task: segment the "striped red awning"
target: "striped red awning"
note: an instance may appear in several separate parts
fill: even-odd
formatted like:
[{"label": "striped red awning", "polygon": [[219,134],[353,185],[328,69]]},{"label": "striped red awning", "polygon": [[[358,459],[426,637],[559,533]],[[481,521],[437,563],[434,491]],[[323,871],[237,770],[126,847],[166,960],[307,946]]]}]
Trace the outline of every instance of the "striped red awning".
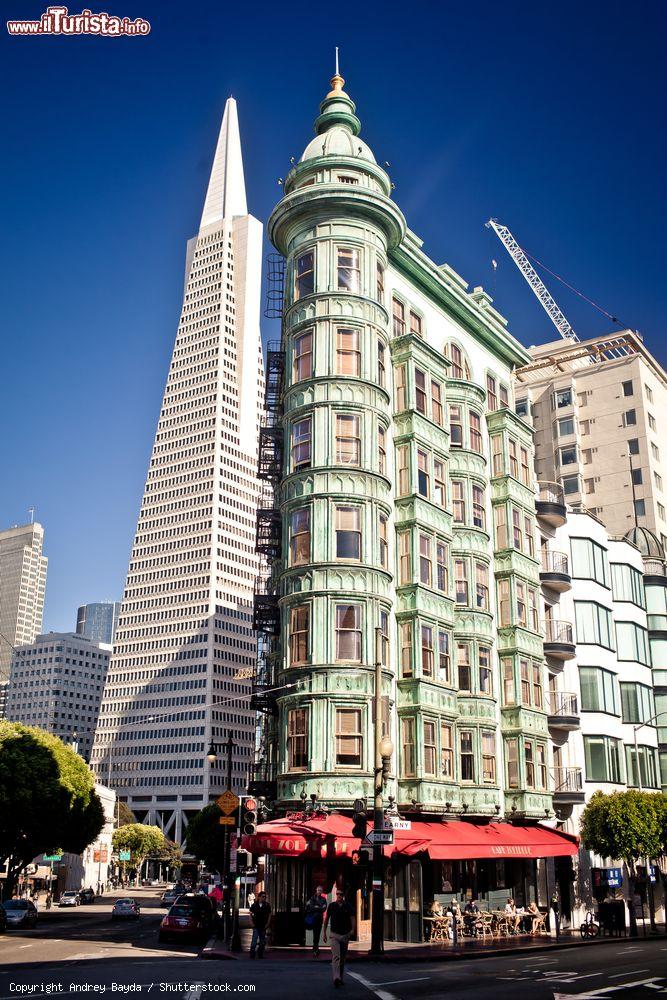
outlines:
[{"label": "striped red awning", "polygon": [[[426,852],[432,860],[536,858],[576,855],[578,851],[578,838],[540,824],[525,826],[499,822],[482,823],[451,820],[442,822],[414,821],[410,830],[395,830],[394,845],[385,849],[387,853],[396,853],[411,856]],[[281,856],[325,859],[350,855],[361,847],[360,840],[352,836],[352,818],[335,813],[317,817],[306,817],[296,814],[260,825],[254,835],[242,837],[242,848],[256,855],[267,854]]]}]

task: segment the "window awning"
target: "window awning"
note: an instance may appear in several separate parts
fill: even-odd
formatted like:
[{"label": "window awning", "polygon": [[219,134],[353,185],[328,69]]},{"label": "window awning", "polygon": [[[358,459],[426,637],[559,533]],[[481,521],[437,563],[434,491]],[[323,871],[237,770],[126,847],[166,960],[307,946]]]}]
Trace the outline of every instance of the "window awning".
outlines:
[{"label": "window awning", "polygon": [[[432,860],[538,858],[577,855],[578,838],[540,824],[525,826],[499,822],[483,823],[460,821],[431,822],[413,821],[410,830],[395,830],[393,847],[387,847],[384,853],[411,856],[426,852]],[[349,856],[361,846],[360,840],[352,836],[352,818],[338,814],[330,814],[320,817],[309,817],[296,813],[258,826],[256,835],[242,837],[242,848],[256,855],[266,854],[293,857],[327,858]]]}]

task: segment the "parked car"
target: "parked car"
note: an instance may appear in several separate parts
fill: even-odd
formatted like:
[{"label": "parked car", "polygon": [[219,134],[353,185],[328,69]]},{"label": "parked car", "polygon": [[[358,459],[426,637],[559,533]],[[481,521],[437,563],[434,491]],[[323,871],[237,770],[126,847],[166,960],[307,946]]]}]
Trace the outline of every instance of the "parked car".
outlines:
[{"label": "parked car", "polygon": [[172,906],[176,901],[178,897],[182,894],[181,891],[174,888],[170,889],[167,889],[163,894],[161,898],[161,904],[168,907]]},{"label": "parked car", "polygon": [[81,904],[91,904],[95,902],[95,893],[92,887],[88,887],[80,891],[79,895]]},{"label": "parked car", "polygon": [[140,915],[140,907],[134,898],[126,897],[128,898],[122,898],[116,901],[112,909],[111,919],[137,919]]},{"label": "parked car", "polygon": [[1,903],[6,915],[7,925],[7,929],[34,927],[37,923],[38,913],[37,909],[32,901],[25,899],[11,899]]},{"label": "parked car", "polygon": [[161,922],[158,938],[160,942],[175,939],[199,940],[208,938],[215,926],[217,919],[217,912],[208,897],[200,895],[186,894],[180,896]]},{"label": "parked car", "polygon": [[58,905],[59,907],[78,906],[81,901],[79,893],[77,890],[68,890],[63,892],[60,898]]},{"label": "parked car", "polygon": [[7,916],[5,911],[2,905],[0,905],[0,933],[6,931],[7,927]]}]

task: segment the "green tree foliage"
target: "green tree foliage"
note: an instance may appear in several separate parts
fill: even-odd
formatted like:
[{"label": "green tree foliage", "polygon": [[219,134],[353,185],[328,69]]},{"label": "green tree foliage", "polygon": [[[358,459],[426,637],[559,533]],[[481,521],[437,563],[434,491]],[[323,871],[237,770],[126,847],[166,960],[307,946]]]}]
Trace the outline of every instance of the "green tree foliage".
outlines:
[{"label": "green tree foliage", "polygon": [[37,855],[61,850],[78,854],[94,841],[104,826],[103,807],[94,789],[94,778],[84,760],[58,738],[37,728],[0,720],[0,863],[9,865],[5,894],[12,892],[19,874]]},{"label": "green tree foliage", "polygon": [[[609,794],[596,792],[586,807],[582,816],[580,831],[583,845],[604,858],[625,861],[630,876],[630,894],[632,899],[636,889],[637,863],[640,859],[655,860],[665,852],[665,801],[663,796],[653,793],[628,790]],[[633,904],[629,907],[631,936],[637,936],[636,909]],[[649,901],[651,922],[654,926],[653,902]]]},{"label": "green tree foliage", "polygon": [[155,855],[152,854],[148,856],[166,863],[171,868],[180,868],[182,865],[182,858],[183,852],[181,847],[173,841],[165,838],[163,847],[159,853]]},{"label": "green tree foliage", "polygon": [[130,824],[136,823],[136,818],[126,802],[118,801],[116,805],[116,815],[119,827],[120,827]]},{"label": "green tree foliage", "polygon": [[114,851],[129,850],[132,856],[131,863],[138,868],[147,857],[159,857],[165,846],[165,837],[158,827],[134,822],[121,827],[114,832],[112,840]]},{"label": "green tree foliage", "polygon": [[188,852],[204,862],[209,871],[221,871],[223,866],[224,844],[224,827],[220,825],[219,820],[221,812],[217,805],[211,804],[202,809],[189,821],[186,832],[186,844]]},{"label": "green tree foliage", "polygon": [[580,830],[583,846],[602,857],[614,860],[624,860],[630,872],[634,874],[636,862],[642,858],[657,859],[663,854],[665,847],[665,801],[662,796],[647,792],[629,791],[608,794],[598,791],[592,796],[583,813]]}]

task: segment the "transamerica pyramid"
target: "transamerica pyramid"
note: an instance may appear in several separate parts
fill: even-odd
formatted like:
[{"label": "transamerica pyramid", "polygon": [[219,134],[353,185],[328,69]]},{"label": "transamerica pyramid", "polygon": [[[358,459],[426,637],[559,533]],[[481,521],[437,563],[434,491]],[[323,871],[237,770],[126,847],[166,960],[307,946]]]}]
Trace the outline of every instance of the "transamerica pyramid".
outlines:
[{"label": "transamerica pyramid", "polygon": [[[262,224],[248,213],[236,104],[231,97],[226,104],[198,233],[187,246],[184,299],[145,486],[91,761],[98,780],[113,787],[139,820],[159,825],[168,837],[181,843],[189,818],[226,788],[226,755],[221,746],[230,733],[234,741],[232,783],[237,792],[247,784],[255,740],[255,714],[248,703],[257,645],[252,627],[253,587],[259,564],[254,548],[255,517],[259,490],[256,476],[258,429],[265,387],[259,323],[262,249]],[[217,744],[217,759],[210,764],[206,756],[210,742]]]}]

